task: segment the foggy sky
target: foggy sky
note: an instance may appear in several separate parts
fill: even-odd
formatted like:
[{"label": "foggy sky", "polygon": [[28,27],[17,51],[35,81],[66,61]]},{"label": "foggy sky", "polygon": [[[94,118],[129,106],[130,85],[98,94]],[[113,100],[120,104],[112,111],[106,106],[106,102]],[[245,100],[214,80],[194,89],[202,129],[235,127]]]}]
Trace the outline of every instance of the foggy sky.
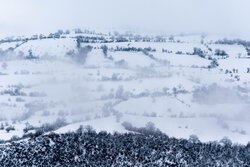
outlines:
[{"label": "foggy sky", "polygon": [[248,21],[250,16],[250,0],[0,0],[0,36],[16,35],[17,34],[21,35],[27,33],[53,32],[59,29],[70,29],[79,27],[84,28],[115,29],[119,30],[121,28],[133,29],[146,32],[185,33],[198,33],[203,32],[208,33],[245,35],[250,36],[250,22]]}]

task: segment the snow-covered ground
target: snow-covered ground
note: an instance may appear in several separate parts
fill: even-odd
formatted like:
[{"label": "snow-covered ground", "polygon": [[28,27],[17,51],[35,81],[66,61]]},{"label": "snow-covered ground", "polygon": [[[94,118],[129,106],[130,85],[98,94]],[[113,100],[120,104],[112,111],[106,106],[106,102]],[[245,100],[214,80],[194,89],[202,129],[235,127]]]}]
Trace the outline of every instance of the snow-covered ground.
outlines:
[{"label": "snow-covered ground", "polygon": [[[80,51],[75,38],[78,35],[70,34],[62,38],[54,39],[54,38],[31,40],[23,42],[8,42],[0,44],[0,124],[3,128],[0,132],[0,139],[8,140],[15,135],[20,137],[24,134],[23,130],[27,124],[38,127],[46,123],[53,123],[59,118],[66,119],[67,125],[54,131],[60,133],[76,130],[81,125],[90,125],[98,131],[105,130],[109,132],[128,132],[121,124],[126,121],[137,127],[143,127],[149,122],[153,122],[157,128],[170,136],[181,138],[188,138],[193,134],[197,135],[201,141],[207,142],[221,139],[226,136],[234,142],[245,144],[250,140],[250,70],[250,60],[244,46],[240,45],[215,44],[211,39],[218,40],[212,36],[204,37],[200,35],[186,36],[177,36],[173,39],[160,42],[152,41],[137,42],[133,40],[124,42],[88,43],[81,42],[80,47],[92,46],[92,50],[86,53],[76,54]],[[138,51],[123,51],[116,48],[149,48],[154,49],[146,52]],[[86,37],[102,37],[106,39],[112,39],[110,35],[80,34]],[[195,48],[199,48],[205,53],[205,57],[192,54]],[[224,57],[215,55],[215,49],[224,50],[228,55]],[[208,68],[211,64],[213,57],[217,60],[218,66]],[[13,125],[15,129],[8,132],[4,129]],[[102,48],[103,44],[108,47],[106,56]]]}]

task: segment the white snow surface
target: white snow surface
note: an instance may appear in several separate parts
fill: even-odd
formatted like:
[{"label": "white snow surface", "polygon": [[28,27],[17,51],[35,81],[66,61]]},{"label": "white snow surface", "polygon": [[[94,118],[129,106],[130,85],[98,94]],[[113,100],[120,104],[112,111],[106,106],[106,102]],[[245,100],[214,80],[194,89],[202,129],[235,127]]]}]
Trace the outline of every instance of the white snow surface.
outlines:
[{"label": "white snow surface", "polygon": [[[16,135],[20,137],[24,134],[23,129],[28,122],[31,126],[39,127],[46,123],[53,123],[59,118],[64,118],[68,124],[54,131],[57,133],[63,133],[76,130],[81,125],[90,125],[97,131],[105,130],[112,133],[116,131],[122,133],[128,132],[122,125],[123,121],[129,122],[136,127],[143,127],[149,122],[155,123],[155,127],[172,137],[187,138],[193,134],[197,135],[201,141],[205,142],[217,140],[227,137],[235,143],[245,144],[250,141],[250,73],[246,73],[250,67],[250,60],[247,56],[246,49],[240,45],[226,45],[210,43],[213,37],[207,37],[209,41],[208,45],[213,51],[208,50],[206,45],[201,43],[201,36],[196,35],[192,36],[175,36],[176,41],[156,42],[139,42],[81,43],[81,47],[89,45],[93,47],[87,55],[86,60],[82,63],[73,60],[67,55],[71,50],[77,52],[76,41],[73,35],[65,38],[53,39],[30,40],[24,43],[14,42],[0,44],[0,50],[6,50],[10,47],[15,48],[13,52],[0,55],[0,124],[5,128],[0,131],[0,139],[7,140]],[[191,54],[194,47],[203,49],[209,56],[217,59],[219,66],[214,68],[207,68],[211,63],[210,59]],[[128,51],[114,51],[115,47],[128,47],[145,48],[150,47],[156,51],[149,52],[153,57],[148,56],[142,52]],[[15,56],[22,51],[24,55],[29,55],[29,49],[37,59],[20,59]],[[221,49],[226,51],[228,57],[224,59],[214,55],[214,49]],[[106,57],[101,49],[101,45],[107,45],[108,49]],[[16,129],[8,132],[4,129],[12,125]],[[10,57],[16,55],[11,59],[4,59],[5,55]],[[162,48],[172,52],[162,52]],[[183,54],[176,54],[179,50]],[[105,38],[109,38],[108,34]]]}]

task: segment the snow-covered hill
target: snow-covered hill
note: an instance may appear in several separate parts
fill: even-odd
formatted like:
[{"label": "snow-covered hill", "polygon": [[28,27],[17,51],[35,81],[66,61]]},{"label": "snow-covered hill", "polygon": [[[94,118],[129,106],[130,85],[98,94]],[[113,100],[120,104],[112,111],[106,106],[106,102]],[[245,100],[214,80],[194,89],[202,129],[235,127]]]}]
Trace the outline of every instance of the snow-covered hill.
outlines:
[{"label": "snow-covered hill", "polygon": [[47,36],[1,40],[0,45],[0,138],[4,140],[10,139],[14,136],[22,137],[23,135],[34,131],[47,123],[52,124],[59,120],[64,123],[52,130],[58,133],[77,130],[80,125],[90,125],[98,131],[105,130],[109,132],[127,132],[122,123],[127,121],[136,127],[142,127],[151,122],[164,133],[179,138],[187,138],[194,133],[203,142],[219,140],[226,136],[234,142],[245,144],[250,140],[250,59],[249,52],[250,44],[215,42],[218,40],[209,36],[197,35],[151,37],[147,36],[92,33],[88,32],[57,34]]}]

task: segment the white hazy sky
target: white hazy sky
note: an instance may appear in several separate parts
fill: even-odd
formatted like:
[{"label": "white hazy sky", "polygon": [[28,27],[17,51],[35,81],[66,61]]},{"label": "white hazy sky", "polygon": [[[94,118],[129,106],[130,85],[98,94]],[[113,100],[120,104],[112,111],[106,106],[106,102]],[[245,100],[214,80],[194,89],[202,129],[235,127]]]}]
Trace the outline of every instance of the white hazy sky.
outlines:
[{"label": "white hazy sky", "polygon": [[220,33],[246,35],[250,36],[250,0],[0,0],[0,36],[14,35],[19,34],[47,32],[50,31],[54,32],[58,29],[68,29],[80,27],[101,28],[113,28],[117,29],[122,28],[138,29],[142,31],[148,31],[172,33],[183,33],[197,32]]}]

